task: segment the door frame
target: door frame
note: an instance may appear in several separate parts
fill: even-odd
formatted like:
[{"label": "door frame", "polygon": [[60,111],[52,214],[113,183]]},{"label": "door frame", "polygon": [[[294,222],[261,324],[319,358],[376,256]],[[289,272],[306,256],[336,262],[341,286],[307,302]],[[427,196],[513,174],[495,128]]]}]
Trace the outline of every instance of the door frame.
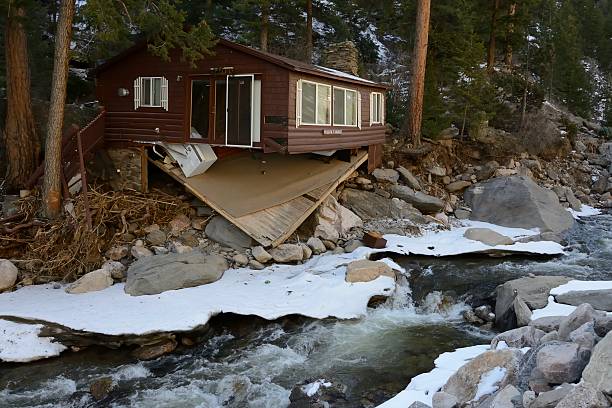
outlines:
[{"label": "door frame", "polygon": [[[230,147],[249,148],[253,148],[254,128],[254,96],[255,78],[255,74],[237,74],[233,75],[226,75],[226,95],[225,118],[225,146]],[[238,77],[248,77],[251,79],[250,112],[250,142],[247,146],[246,144],[234,145],[228,143],[228,123],[229,101],[229,82],[230,78],[236,78]]]}]

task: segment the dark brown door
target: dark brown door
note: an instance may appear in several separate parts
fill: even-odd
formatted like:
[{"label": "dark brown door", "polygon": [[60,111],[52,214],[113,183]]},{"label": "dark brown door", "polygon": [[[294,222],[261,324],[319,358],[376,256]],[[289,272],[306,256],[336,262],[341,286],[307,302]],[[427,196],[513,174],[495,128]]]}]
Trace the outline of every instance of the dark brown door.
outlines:
[{"label": "dark brown door", "polygon": [[246,76],[232,76],[227,78],[227,99],[226,144],[232,146],[252,146],[252,130],[253,126],[252,119],[253,79],[253,75]]}]

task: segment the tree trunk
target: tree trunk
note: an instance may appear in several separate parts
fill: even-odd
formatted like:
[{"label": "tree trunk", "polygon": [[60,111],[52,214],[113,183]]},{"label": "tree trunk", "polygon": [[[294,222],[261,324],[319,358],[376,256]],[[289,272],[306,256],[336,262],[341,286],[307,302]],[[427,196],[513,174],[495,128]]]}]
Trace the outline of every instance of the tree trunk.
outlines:
[{"label": "tree trunk", "polygon": [[61,200],[62,132],[66,94],[70,45],[72,34],[72,24],[75,11],[75,0],[61,0],[55,43],[54,66],[52,81],[51,97],[47,129],[45,155],[44,189],[43,194],[46,217],[57,218],[61,212]]},{"label": "tree trunk", "polygon": [[263,51],[268,51],[268,39],[269,23],[270,5],[267,1],[263,1],[261,5],[261,20],[260,43],[260,49]]},{"label": "tree trunk", "polygon": [[6,24],[5,39],[6,77],[7,111],[3,141],[6,149],[7,171],[6,178],[8,186],[12,188],[24,188],[26,183],[38,164],[40,152],[40,144],[37,136],[31,104],[30,75],[28,56],[27,38],[22,22],[26,15],[24,7],[14,7],[9,10],[8,20]]},{"label": "tree trunk", "polygon": [[[514,32],[514,24],[511,20],[507,25],[506,42],[506,47],[505,51],[504,62],[507,67],[512,67],[513,50],[512,43],[512,39]],[[517,3],[514,2],[510,4],[508,14],[509,18],[513,18],[516,13]]]},{"label": "tree trunk", "polygon": [[306,16],[307,14],[306,23],[306,54],[305,58],[307,63],[312,63],[313,43],[313,15],[312,0],[306,0]]},{"label": "tree trunk", "polygon": [[426,69],[428,38],[430,11],[430,0],[419,0],[418,3],[416,25],[416,31],[411,79],[410,100],[407,133],[415,147],[421,145],[421,134],[423,103],[425,73]]},{"label": "tree trunk", "polygon": [[488,46],[487,65],[487,71],[492,73],[494,66],[495,62],[496,50],[496,36],[497,16],[500,4],[500,0],[493,0],[493,8],[491,17],[490,34],[489,42]]}]

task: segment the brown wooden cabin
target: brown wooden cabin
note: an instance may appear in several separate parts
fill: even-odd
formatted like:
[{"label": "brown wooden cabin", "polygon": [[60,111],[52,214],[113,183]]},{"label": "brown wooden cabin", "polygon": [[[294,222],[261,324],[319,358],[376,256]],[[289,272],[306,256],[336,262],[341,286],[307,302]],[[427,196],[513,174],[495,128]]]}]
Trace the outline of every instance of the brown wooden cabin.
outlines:
[{"label": "brown wooden cabin", "polygon": [[386,86],[339,71],[308,64],[257,50],[225,40],[219,40],[214,49],[214,55],[205,57],[194,67],[181,59],[179,50],[172,52],[170,62],[148,53],[146,44],[137,45],[99,66],[96,75],[96,94],[106,111],[104,140],[107,145],[129,145],[136,142],[207,143],[215,147],[220,146],[261,149],[265,152],[278,152],[294,154],[370,147],[370,152],[379,150],[385,139],[385,122],[384,105]]}]

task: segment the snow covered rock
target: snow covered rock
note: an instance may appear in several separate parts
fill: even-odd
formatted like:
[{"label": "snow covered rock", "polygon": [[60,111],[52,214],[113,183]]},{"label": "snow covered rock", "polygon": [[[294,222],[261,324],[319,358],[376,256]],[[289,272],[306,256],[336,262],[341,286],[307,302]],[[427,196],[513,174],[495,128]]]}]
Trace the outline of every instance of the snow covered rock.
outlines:
[{"label": "snow covered rock", "polygon": [[[485,385],[498,387],[493,390],[494,391],[501,388],[513,382],[515,378],[519,363],[522,357],[520,350],[514,349],[505,349],[488,351],[478,356],[463,366],[454,374],[449,379],[446,384],[442,387],[442,391],[455,396],[461,403],[480,398],[483,394],[483,390]],[[500,375],[493,375],[495,373]]]},{"label": "snow covered rock", "polygon": [[275,262],[284,263],[300,261],[303,259],[303,250],[301,246],[296,244],[282,244],[277,247],[270,250],[269,252]]},{"label": "snow covered rock", "polygon": [[314,231],[314,236],[326,240],[335,242],[341,237],[345,236],[351,228],[363,226],[363,221],[357,215],[347,208],[338,203],[336,199],[330,195],[323,202],[319,208],[315,217],[317,224]]},{"label": "snow covered rock", "polygon": [[555,296],[555,300],[559,303],[578,306],[584,303],[590,304],[594,309],[612,312],[612,289],[601,289],[599,290],[571,291]]},{"label": "snow covered rock", "polygon": [[181,254],[159,255],[140,259],[129,267],[125,288],[125,292],[134,296],[157,294],[167,291],[197,286],[214,282],[220,279],[228,268],[227,260],[219,255],[205,255],[199,251],[196,250]]},{"label": "snow covered rock", "polygon": [[585,368],[582,375],[583,381],[597,390],[606,394],[612,397],[612,332],[609,332],[594,348],[589,362]]},{"label": "snow covered rock", "polygon": [[353,283],[358,282],[369,282],[381,276],[388,276],[395,279],[395,275],[390,266],[383,262],[366,260],[351,261],[347,266],[345,281]]},{"label": "snow covered rock", "polygon": [[512,239],[497,232],[486,228],[470,228],[465,231],[464,236],[469,239],[478,241],[490,246],[503,245],[511,245],[515,243]]},{"label": "snow covered rock", "polygon": [[7,289],[13,286],[16,282],[18,274],[18,270],[16,266],[10,261],[6,259],[0,259],[0,291]]},{"label": "snow covered rock", "polygon": [[527,177],[517,176],[499,177],[474,185],[467,190],[464,195],[465,200],[472,210],[471,219],[489,222],[494,224],[511,227],[538,228],[542,231],[560,232],[569,229],[574,223],[572,216],[560,204],[557,195],[551,190],[545,189],[537,185],[534,181]]},{"label": "snow covered rock", "polygon": [[103,290],[109,287],[114,283],[110,271],[106,269],[98,269],[84,275],[76,281],[69,285],[65,290],[67,293],[74,294],[79,294]]},{"label": "snow covered rock", "polygon": [[67,348],[59,343],[52,342],[53,338],[47,337],[39,337],[40,331],[43,326],[38,324],[34,325],[17,323],[10,321],[0,319],[0,362],[28,362],[56,356]]}]

